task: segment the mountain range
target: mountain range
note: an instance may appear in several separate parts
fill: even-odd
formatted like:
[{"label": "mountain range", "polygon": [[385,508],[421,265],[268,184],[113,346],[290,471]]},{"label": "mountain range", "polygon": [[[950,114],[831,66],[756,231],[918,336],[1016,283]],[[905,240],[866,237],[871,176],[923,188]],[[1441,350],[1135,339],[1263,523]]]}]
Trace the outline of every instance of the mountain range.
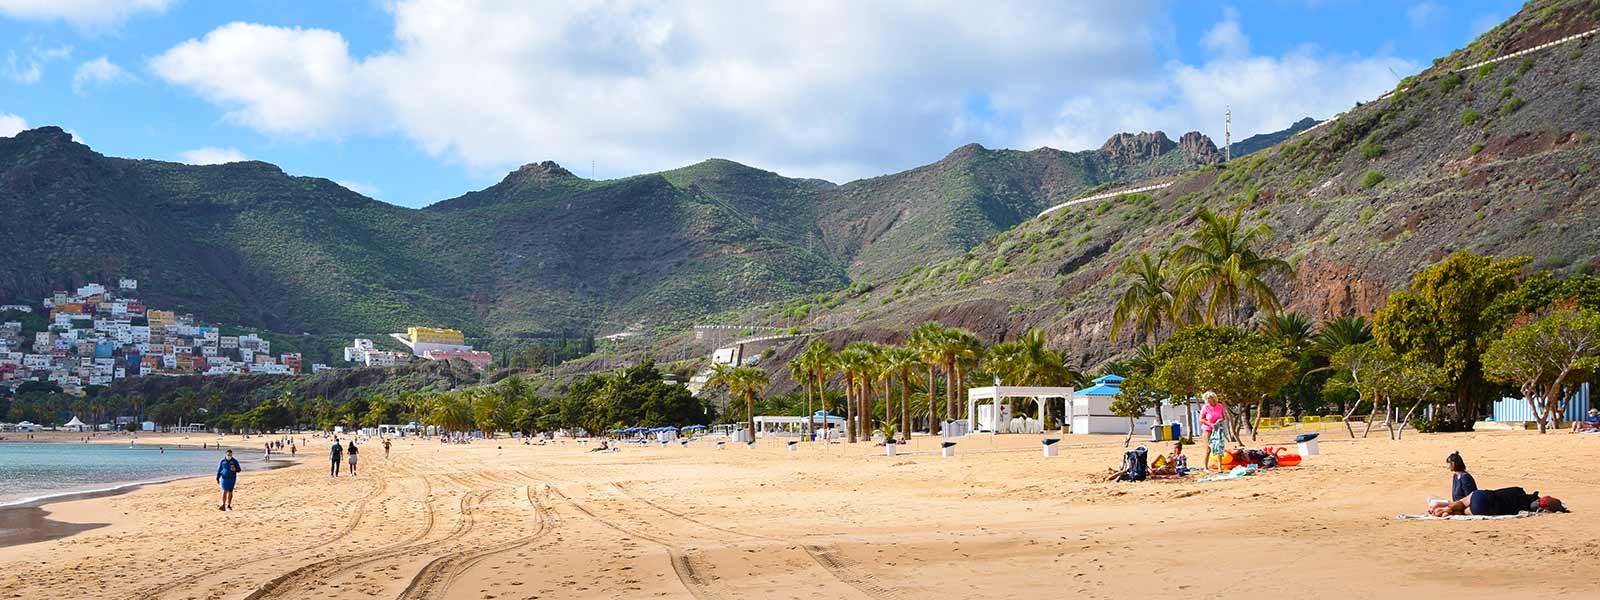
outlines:
[{"label": "mountain range", "polygon": [[[1117,134],[1095,151],[997,150],[967,144],[928,166],[843,184],[792,178],[717,158],[675,170],[610,180],[581,179],[553,162],[525,165],[492,186],[415,210],[384,204],[319,178],[293,177],[261,161],[202,166],[102,156],[51,126],[0,139],[0,236],[9,251],[0,264],[0,302],[29,302],[78,283],[136,276],[147,303],[192,312],[202,320],[295,333],[378,334],[417,324],[458,327],[475,336],[593,335],[623,331],[648,332],[645,350],[667,360],[705,352],[682,327],[702,320],[741,325],[801,325],[834,338],[891,341],[922,319],[968,327],[990,342],[1039,326],[1084,365],[1116,355],[1138,342],[1107,335],[1124,259],[1181,243],[1201,208],[1242,212],[1247,223],[1273,227],[1266,251],[1292,263],[1294,274],[1272,282],[1289,308],[1320,318],[1370,312],[1422,268],[1456,250],[1536,257],[1535,268],[1581,273],[1600,268],[1600,111],[1589,104],[1600,84],[1600,58],[1590,35],[1545,48],[1544,44],[1600,28],[1600,1],[1548,0],[1535,3],[1385,94],[1321,123],[1310,120],[1234,144],[1231,162],[1198,132],[1172,139],[1160,132]],[[1166,188],[1076,204],[1039,217],[1044,209],[1076,198],[1158,182]]]},{"label": "mountain range", "polygon": [[133,276],[148,303],[194,313],[201,320],[291,333],[378,334],[416,324],[457,327],[475,336],[586,335],[688,322],[708,314],[891,278],[924,260],[958,255],[1057,203],[1098,187],[1179,173],[1222,160],[1212,141],[1195,132],[1173,141],[1160,132],[1115,135],[1096,151],[1066,152],[1046,148],[1025,152],[966,145],[931,165],[845,184],[790,178],[718,158],[666,172],[600,181],[581,178],[552,162],[524,165],[493,186],[415,210],[372,200],[325,179],[290,176],[271,164],[254,161],[208,166],[106,157],[77,142],[59,127],[43,127],[0,139],[0,236],[12,250],[0,265],[0,302],[34,303],[55,289]]},{"label": "mountain range", "polygon": [[[1110,338],[1111,313],[1126,282],[1118,267],[1139,252],[1157,253],[1187,241],[1200,209],[1241,214],[1246,227],[1263,224],[1273,228],[1263,251],[1291,263],[1293,275],[1270,280],[1286,307],[1319,320],[1345,315],[1371,315],[1393,291],[1404,289],[1416,273],[1460,249],[1486,255],[1534,257],[1530,268],[1562,275],[1600,271],[1600,107],[1594,100],[1600,87],[1599,1],[1534,2],[1500,25],[1379,97],[1297,134],[1285,135],[1258,152],[1166,178],[1167,188],[1075,205],[1023,222],[955,256],[927,261],[867,291],[801,299],[744,313],[734,321],[751,324],[795,324],[820,333],[837,345],[859,338],[897,343],[913,325],[929,319],[970,329],[987,342],[1014,338],[1038,326],[1085,368],[1125,352],[1142,342],[1135,334]],[[681,337],[657,344],[674,350],[666,356],[687,358],[705,350]],[[779,362],[798,348],[776,346]]]}]

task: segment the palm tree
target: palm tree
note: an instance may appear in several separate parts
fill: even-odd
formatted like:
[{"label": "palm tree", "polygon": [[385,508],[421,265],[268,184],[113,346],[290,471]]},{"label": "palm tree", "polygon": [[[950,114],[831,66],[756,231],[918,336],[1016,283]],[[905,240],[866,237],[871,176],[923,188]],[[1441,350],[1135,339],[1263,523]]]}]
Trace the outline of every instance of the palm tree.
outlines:
[{"label": "palm tree", "polygon": [[1163,250],[1153,256],[1146,251],[1126,258],[1119,270],[1120,274],[1130,276],[1131,280],[1117,303],[1113,316],[1111,339],[1115,340],[1120,330],[1131,323],[1147,342],[1152,342],[1164,327],[1198,320],[1198,312],[1193,299],[1180,293],[1179,276],[1169,251]]},{"label": "palm tree", "polygon": [[907,339],[907,344],[916,354],[919,361],[927,366],[928,378],[927,393],[928,399],[928,435],[937,434],[938,420],[936,416],[934,399],[935,379],[935,370],[942,362],[939,339],[946,334],[946,330],[939,322],[929,321],[919,325],[910,332]]},{"label": "palm tree", "polygon": [[738,367],[719,371],[712,376],[717,385],[725,385],[731,394],[741,397],[744,401],[746,410],[746,429],[750,436],[748,442],[753,443],[755,439],[754,410],[756,397],[770,385],[770,378],[764,369],[757,367]]},{"label": "palm tree", "polygon": [[1242,225],[1243,207],[1242,203],[1231,215],[1214,213],[1204,208],[1197,214],[1202,226],[1191,235],[1192,244],[1179,247],[1174,257],[1187,264],[1178,289],[1191,301],[1196,300],[1202,292],[1210,291],[1204,314],[1207,324],[1217,324],[1219,315],[1227,314],[1230,324],[1239,310],[1241,299],[1249,298],[1268,312],[1276,312],[1281,306],[1278,297],[1263,277],[1273,273],[1293,274],[1291,267],[1281,259],[1263,257],[1257,250],[1273,232],[1271,227],[1261,223],[1247,228]]},{"label": "palm tree", "polygon": [[874,382],[878,380],[881,368],[880,361],[883,346],[869,341],[859,341],[848,344],[845,349],[855,348],[864,355],[864,359],[859,362],[856,380],[858,391],[856,399],[857,403],[854,413],[857,423],[858,436],[870,440],[872,431],[871,422],[871,411],[874,400],[875,389]]},{"label": "palm tree", "polygon": [[789,367],[791,376],[804,383],[806,396],[807,433],[809,438],[813,438],[815,423],[812,399],[814,393],[825,389],[826,373],[830,371],[834,355],[830,346],[824,340],[813,340],[801,354],[791,361]]},{"label": "palm tree", "polygon": [[1310,352],[1314,355],[1325,358],[1332,357],[1345,347],[1365,343],[1373,339],[1371,325],[1366,319],[1360,316],[1341,316],[1326,322],[1311,338]]},{"label": "palm tree", "polygon": [[1285,312],[1266,316],[1258,327],[1258,332],[1277,340],[1292,352],[1298,354],[1308,349],[1311,343],[1314,328],[1311,319],[1302,313],[1298,312]]},{"label": "palm tree", "polygon": [[983,354],[982,344],[971,332],[964,329],[955,328],[947,330],[947,334],[941,337],[939,347],[940,354],[944,361],[944,369],[947,375],[946,385],[947,391],[947,406],[946,414],[948,418],[956,418],[958,397],[965,390],[963,376],[965,370]]},{"label": "palm tree", "polygon": [[844,374],[846,396],[845,403],[846,415],[845,415],[847,439],[849,443],[856,443],[857,437],[856,401],[859,396],[857,387],[865,372],[867,364],[871,359],[870,354],[854,342],[836,354],[835,361],[837,367]]},{"label": "palm tree", "polygon": [[[910,348],[897,346],[884,349],[884,363],[885,371],[893,375],[898,381],[900,386],[899,431],[908,439],[910,435],[910,413],[911,371],[921,365],[918,353]],[[886,396],[886,404],[892,405],[892,400]],[[888,417],[888,410],[886,410],[886,420]]]}]

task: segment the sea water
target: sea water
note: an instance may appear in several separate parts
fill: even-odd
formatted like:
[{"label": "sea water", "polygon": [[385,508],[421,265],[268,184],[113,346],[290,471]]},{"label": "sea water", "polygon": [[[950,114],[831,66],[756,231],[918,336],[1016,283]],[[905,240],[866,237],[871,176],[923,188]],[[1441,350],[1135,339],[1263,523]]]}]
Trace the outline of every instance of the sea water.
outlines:
[{"label": "sea water", "polygon": [[165,447],[154,444],[139,444],[132,447],[122,444],[49,443],[4,442],[0,444],[0,506],[20,504],[59,495],[93,491],[107,491],[138,484],[170,480],[194,476],[214,476],[217,465],[223,456],[222,451]]}]

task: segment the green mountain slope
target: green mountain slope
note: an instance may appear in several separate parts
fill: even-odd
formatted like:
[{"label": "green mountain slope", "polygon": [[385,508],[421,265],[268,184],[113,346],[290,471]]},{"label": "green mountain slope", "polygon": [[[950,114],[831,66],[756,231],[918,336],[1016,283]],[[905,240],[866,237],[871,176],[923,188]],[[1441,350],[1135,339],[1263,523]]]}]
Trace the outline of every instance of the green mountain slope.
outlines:
[{"label": "green mountain slope", "polygon": [[59,128],[47,127],[0,139],[0,234],[11,251],[0,267],[0,301],[32,303],[56,289],[125,277],[140,278],[142,296],[154,305],[192,312],[205,321],[294,333],[375,335],[416,324],[454,326],[475,336],[584,335],[689,321],[704,315],[845,287],[853,281],[874,281],[920,261],[958,255],[990,236],[1024,221],[1043,208],[1097,186],[1181,171],[1217,161],[1216,148],[1196,133],[1174,143],[1159,133],[1116,136],[1102,150],[1071,153],[1045,149],[1025,152],[966,146],[931,166],[846,184],[790,178],[720,159],[671,171],[607,181],[583,180],[553,162],[525,165],[491,187],[413,211],[369,199],[320,178],[293,177],[263,162],[200,166],[105,157],[74,141]]},{"label": "green mountain slope", "polygon": [[[1419,270],[1460,248],[1486,254],[1534,256],[1535,266],[1563,273],[1600,269],[1600,108],[1593,103],[1600,85],[1600,51],[1593,36],[1460,73],[1452,71],[1600,27],[1600,1],[1533,2],[1520,13],[1377,100],[1361,104],[1331,122],[1229,163],[1184,174],[1159,192],[1075,206],[1006,230],[954,258],[928,261],[855,298],[835,297],[832,309],[813,313],[809,322],[839,338],[890,336],[928,318],[970,328],[992,341],[1040,326],[1084,363],[1098,362],[1132,346],[1136,339],[1109,340],[1110,315],[1123,283],[1116,270],[1128,256],[1181,243],[1201,206],[1226,212],[1243,205],[1247,223],[1266,223],[1275,229],[1267,251],[1292,263],[1295,277],[1273,282],[1288,307],[1320,318],[1371,312]],[[782,322],[778,306],[744,315],[745,323]]]}]

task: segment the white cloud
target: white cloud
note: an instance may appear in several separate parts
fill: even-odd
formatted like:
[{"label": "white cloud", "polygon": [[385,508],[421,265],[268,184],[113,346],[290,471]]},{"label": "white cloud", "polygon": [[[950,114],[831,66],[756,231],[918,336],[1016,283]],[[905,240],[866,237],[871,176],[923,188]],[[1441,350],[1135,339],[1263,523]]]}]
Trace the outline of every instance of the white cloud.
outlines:
[{"label": "white cloud", "polygon": [[355,56],[337,31],[232,23],[175,46],[150,61],[158,76],[224,109],[227,120],[276,137],[304,141],[393,134],[484,175],[518,163],[552,159],[574,166],[597,160],[602,176],[673,168],[716,155],[792,175],[844,180],[921,165],[966,142],[1015,147],[1093,148],[1118,131],[1163,129],[1173,136],[1197,128],[1221,141],[1222,111],[1231,105],[1239,135],[1283,128],[1302,116],[1328,117],[1394,86],[1388,68],[1411,73],[1417,66],[1395,58],[1329,54],[1307,46],[1278,56],[1253,56],[1237,11],[1228,10],[1200,41],[1208,56],[1201,64],[1164,63],[1160,50],[1175,37],[1162,5],[1151,0],[1108,3],[1046,3],[1012,0],[899,3],[838,0],[785,3],[560,3],[534,9],[515,1],[394,0],[392,46],[367,56]]},{"label": "white cloud", "polygon": [[8,50],[5,71],[7,77],[20,84],[29,85],[38,83],[42,78],[45,65],[51,61],[69,58],[74,48],[65,45],[51,48],[32,47],[26,55],[20,55],[14,50]]},{"label": "white cloud", "polygon": [[970,121],[965,108],[979,100],[1000,115],[1050,111],[1061,90],[1079,89],[1105,79],[1159,73],[1160,7],[1150,0],[1058,6],[1024,0],[930,5],[846,2],[692,4],[630,2],[554,4],[531,10],[521,2],[458,3],[441,0],[404,0],[393,3],[395,45],[376,55],[353,57],[342,35],[331,31],[233,23],[176,46],[151,61],[156,74],[227,110],[227,119],[267,133],[299,139],[336,139],[355,134],[398,133],[427,151],[485,170],[545,158],[579,165],[594,159],[612,174],[665,169],[716,155],[800,175],[840,178],[879,173],[890,166],[919,164],[984,132],[987,124]]},{"label": "white cloud", "polygon": [[247,156],[235,148],[202,147],[178,153],[182,162],[194,165],[215,165],[249,160]]},{"label": "white cloud", "polygon": [[1210,136],[1219,147],[1224,143],[1223,128],[1224,112],[1230,109],[1235,142],[1252,134],[1279,130],[1304,117],[1327,118],[1349,109],[1355,102],[1370,100],[1393,88],[1396,81],[1390,69],[1403,74],[1418,71],[1421,65],[1393,57],[1364,57],[1323,53],[1313,46],[1301,46],[1281,56],[1220,56],[1199,65],[1169,63],[1163,76],[1146,83],[1075,96],[1063,102],[1049,120],[1032,123],[1023,129],[1039,132],[1026,147],[1041,145],[1071,148],[1095,147],[1114,132],[1164,130],[1173,138],[1184,131],[1197,130]]},{"label": "white cloud", "polygon": [[1207,31],[1200,41],[1200,45],[1208,51],[1230,57],[1249,55],[1249,42],[1242,30],[1239,23],[1239,16],[1238,11],[1230,7],[1225,9],[1225,18]]},{"label": "white cloud", "polygon": [[1444,16],[1446,12],[1446,8],[1430,0],[1425,0],[1409,8],[1405,13],[1412,28],[1417,29],[1423,29],[1432,25]]},{"label": "white cloud", "polygon": [[11,137],[28,128],[26,120],[16,114],[0,113],[0,137]]},{"label": "white cloud", "polygon": [[0,14],[17,19],[41,21],[61,20],[83,30],[98,30],[116,26],[135,14],[143,12],[163,12],[172,4],[173,0],[0,0]]},{"label": "white cloud", "polygon": [[377,186],[365,182],[350,180],[339,180],[334,182],[345,188],[370,198],[378,198],[381,191]]},{"label": "white cloud", "polygon": [[80,64],[74,74],[72,86],[75,93],[82,94],[88,87],[93,86],[133,80],[133,76],[119,66],[112,62],[105,56],[100,57]]}]

